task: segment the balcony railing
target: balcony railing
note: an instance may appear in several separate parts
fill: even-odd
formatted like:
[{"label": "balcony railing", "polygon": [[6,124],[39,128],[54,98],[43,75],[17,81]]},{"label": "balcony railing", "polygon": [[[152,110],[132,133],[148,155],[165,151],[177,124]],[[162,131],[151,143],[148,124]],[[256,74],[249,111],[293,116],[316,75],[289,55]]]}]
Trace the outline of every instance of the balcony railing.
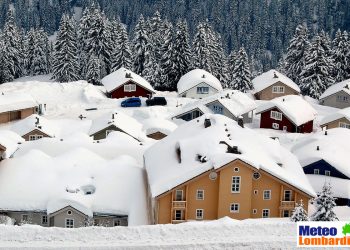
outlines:
[{"label": "balcony railing", "polygon": [[294,201],[281,201],[280,205],[280,209],[291,209],[295,208],[296,202]]},{"label": "balcony railing", "polygon": [[173,208],[176,209],[186,209],[186,201],[173,201],[172,204]]},{"label": "balcony railing", "polygon": [[172,220],[172,224],[176,224],[185,222],[185,220]]}]

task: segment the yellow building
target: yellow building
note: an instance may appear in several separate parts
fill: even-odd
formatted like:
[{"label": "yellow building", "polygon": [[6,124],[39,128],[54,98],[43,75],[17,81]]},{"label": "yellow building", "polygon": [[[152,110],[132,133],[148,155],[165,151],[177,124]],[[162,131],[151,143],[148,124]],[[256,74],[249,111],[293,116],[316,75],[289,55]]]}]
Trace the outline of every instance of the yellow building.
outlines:
[{"label": "yellow building", "polygon": [[276,141],[259,134],[252,130],[239,127],[235,121],[220,115],[208,115],[192,121],[181,126],[170,135],[147,150],[145,154],[145,165],[147,172],[149,184],[149,191],[152,207],[153,222],[158,224],[175,223],[191,220],[212,220],[228,216],[235,219],[279,217],[289,217],[296,203],[302,199],[307,209],[308,202],[315,194],[296,158]]}]

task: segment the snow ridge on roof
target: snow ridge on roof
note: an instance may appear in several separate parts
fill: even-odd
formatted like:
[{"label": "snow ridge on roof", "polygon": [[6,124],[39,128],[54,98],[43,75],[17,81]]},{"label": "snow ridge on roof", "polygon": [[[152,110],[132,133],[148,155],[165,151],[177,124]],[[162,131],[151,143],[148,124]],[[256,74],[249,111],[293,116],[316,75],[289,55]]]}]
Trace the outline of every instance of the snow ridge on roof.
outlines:
[{"label": "snow ridge on roof", "polygon": [[[56,126],[54,121],[49,120],[44,117],[34,114],[22,120],[18,121],[12,126],[12,130],[18,134],[22,136],[23,136],[36,129],[46,134],[51,137],[54,137],[58,135],[60,131],[60,129]],[[37,125],[36,122],[39,121]]]},{"label": "snow ridge on roof", "polygon": [[256,114],[264,112],[274,108],[275,107],[279,109],[285,115],[297,126],[299,126],[315,119],[318,112],[307,102],[303,98],[299,96],[293,95],[287,95],[289,96],[284,96],[276,98],[261,105],[256,109]]},{"label": "snow ridge on roof", "polygon": [[214,76],[208,72],[202,69],[194,69],[181,77],[177,85],[177,89],[179,94],[181,94],[186,91],[190,89],[203,82],[207,84],[217,90],[220,91],[223,89],[221,84],[219,80]]},{"label": "snow ridge on roof", "polygon": [[18,143],[20,143],[24,142],[24,139],[17,134],[12,131],[6,130],[0,130],[0,145],[6,147],[6,151],[2,154],[2,158],[4,158],[5,159],[10,157],[18,148]]},{"label": "snow ridge on roof", "polygon": [[252,80],[252,82],[254,89],[255,93],[259,92],[274,84],[278,82],[281,82],[298,92],[300,92],[300,89],[297,84],[292,81],[291,79],[274,69],[272,69],[258,76]]},{"label": "snow ridge on roof", "polygon": [[149,135],[158,132],[160,132],[166,135],[168,135],[172,132],[177,128],[177,125],[174,123],[168,120],[157,118],[150,118],[143,121],[143,130],[145,131],[146,135]]},{"label": "snow ridge on roof", "polygon": [[327,89],[319,98],[320,100],[325,98],[336,93],[341,92],[339,91],[344,91],[346,93],[350,95],[350,79],[348,79],[341,82],[334,84]]},{"label": "snow ridge on roof", "polygon": [[4,94],[0,94],[0,113],[15,110],[20,110],[34,107],[38,106],[37,102],[35,101],[31,95],[23,93],[2,93]]},{"label": "snow ridge on roof", "polygon": [[343,118],[345,118],[349,120],[350,122],[350,107],[342,109],[334,113],[330,114],[322,119],[320,123],[321,126],[340,119]]},{"label": "snow ridge on roof", "polygon": [[[294,155],[279,145],[279,143],[248,128],[241,128],[236,122],[231,119],[221,115],[209,115],[207,114],[197,119],[193,120],[178,127],[172,134],[150,147],[144,154],[146,168],[152,197],[156,197],[189,180],[205,172],[213,169],[217,169],[232,161],[239,159],[249,164],[258,170],[262,169],[310,195],[314,195],[314,191],[308,182],[299,163]],[[237,146],[241,154],[234,154],[226,153],[227,146],[219,142],[224,142],[231,146]],[[204,127],[204,121],[206,118],[211,120],[211,126],[207,128]],[[198,159],[198,155],[205,156],[208,160],[202,164]],[[179,162],[176,151],[180,148],[181,162]]]},{"label": "snow ridge on roof", "polygon": [[[153,88],[149,82],[142,77],[135,73],[123,67],[108,75],[101,80],[104,86],[108,92],[110,92],[118,88],[128,81],[132,80],[136,83],[152,92],[155,92]],[[131,77],[126,77],[128,73],[128,75],[132,76]]]}]

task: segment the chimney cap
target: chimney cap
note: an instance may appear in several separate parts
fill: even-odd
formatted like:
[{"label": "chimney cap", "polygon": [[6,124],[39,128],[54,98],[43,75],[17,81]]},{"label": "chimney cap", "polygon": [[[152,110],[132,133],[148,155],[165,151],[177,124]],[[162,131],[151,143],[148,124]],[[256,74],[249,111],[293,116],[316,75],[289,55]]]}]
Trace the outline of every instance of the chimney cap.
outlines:
[{"label": "chimney cap", "polygon": [[278,77],[275,71],[274,73],[274,78],[278,78]]}]

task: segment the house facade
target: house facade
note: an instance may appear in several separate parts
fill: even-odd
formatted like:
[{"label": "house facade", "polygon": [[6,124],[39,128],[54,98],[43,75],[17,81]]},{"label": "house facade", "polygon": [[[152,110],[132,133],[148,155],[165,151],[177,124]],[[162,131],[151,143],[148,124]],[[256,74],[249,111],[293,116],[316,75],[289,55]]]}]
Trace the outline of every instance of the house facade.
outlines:
[{"label": "house facade", "polygon": [[5,112],[0,113],[0,123],[5,123],[14,121],[24,119],[29,116],[37,113],[37,108],[35,107],[30,107],[32,108],[28,108],[20,110],[13,110]]},{"label": "house facade", "polygon": [[329,115],[328,115],[321,120],[320,125],[323,130],[326,129],[341,128],[345,128],[350,129],[350,106],[349,108],[345,108],[338,111]]},{"label": "house facade", "polygon": [[278,82],[264,89],[259,92],[255,93],[255,96],[257,100],[271,100],[275,98],[287,95],[298,95],[301,93],[300,92],[288,86],[282,82],[280,81],[278,81]]},{"label": "house facade", "polygon": [[134,80],[130,80],[128,81],[117,88],[113,90],[108,93],[108,97],[119,99],[117,98],[137,97],[142,97],[151,98],[154,93],[154,92],[140,85],[136,82]]},{"label": "house facade", "polygon": [[208,171],[184,183],[157,197],[154,214],[154,219],[156,224],[178,223],[190,220],[215,220],[226,216],[236,219],[283,217],[290,217],[296,203],[302,199],[306,205],[305,209],[307,210],[307,204],[311,196],[286,183],[264,171],[256,171],[256,169],[248,164],[240,160],[237,160],[225,165],[215,171]]},{"label": "house facade", "polygon": [[331,86],[320,96],[319,101],[320,104],[323,105],[342,109],[350,107],[350,79],[344,81],[343,82],[337,83]]}]

